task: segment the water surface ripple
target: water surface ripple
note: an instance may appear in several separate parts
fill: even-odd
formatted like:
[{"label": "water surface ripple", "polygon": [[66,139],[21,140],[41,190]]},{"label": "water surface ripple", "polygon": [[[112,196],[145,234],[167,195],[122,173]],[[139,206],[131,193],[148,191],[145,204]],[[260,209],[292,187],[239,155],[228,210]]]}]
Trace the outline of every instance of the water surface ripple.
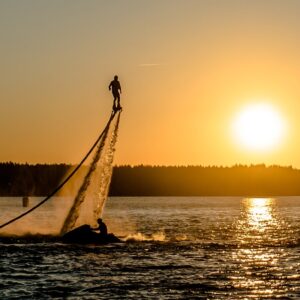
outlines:
[{"label": "water surface ripple", "polygon": [[[12,239],[2,237],[0,241],[0,299],[27,299],[200,299],[300,299],[300,197],[273,198],[160,198],[156,198],[110,198],[103,216],[111,230],[128,241],[121,244],[103,246],[87,245],[66,245],[55,239],[43,239],[31,237]],[[1,211],[8,207],[2,204]]]}]

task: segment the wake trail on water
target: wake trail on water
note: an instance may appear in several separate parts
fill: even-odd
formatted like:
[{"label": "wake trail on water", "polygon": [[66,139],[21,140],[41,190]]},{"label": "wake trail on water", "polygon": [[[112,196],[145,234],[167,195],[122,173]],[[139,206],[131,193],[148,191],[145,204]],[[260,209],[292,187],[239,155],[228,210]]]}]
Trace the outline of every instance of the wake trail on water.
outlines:
[{"label": "wake trail on water", "polygon": [[84,213],[84,206],[88,209],[89,213],[86,222],[89,224],[95,225],[97,220],[102,214],[108,194],[113,168],[113,161],[120,120],[120,113],[119,113],[113,129],[112,131],[110,127],[108,127],[99,143],[92,160],[88,168],[87,174],[85,176],[61,229],[60,234],[62,235],[73,229],[78,222],[78,220]]}]

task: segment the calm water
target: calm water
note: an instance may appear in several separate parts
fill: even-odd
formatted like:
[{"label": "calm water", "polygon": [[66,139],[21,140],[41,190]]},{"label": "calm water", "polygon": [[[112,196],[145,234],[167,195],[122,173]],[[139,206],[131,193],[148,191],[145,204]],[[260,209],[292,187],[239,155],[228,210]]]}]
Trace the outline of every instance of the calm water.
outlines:
[{"label": "calm water", "polygon": [[[21,297],[31,299],[59,298],[76,299],[258,299],[300,299],[300,197],[272,198],[177,198],[112,198],[108,200],[103,218],[108,225],[110,231],[128,241],[121,244],[102,246],[93,246],[67,245],[49,240],[31,239],[0,240],[0,298],[5,299]],[[55,232],[62,222],[58,220],[62,210],[68,209],[68,200],[57,198],[14,229],[26,231],[34,225],[34,230],[44,232]],[[0,198],[1,221],[6,220],[23,209],[18,198]]]}]

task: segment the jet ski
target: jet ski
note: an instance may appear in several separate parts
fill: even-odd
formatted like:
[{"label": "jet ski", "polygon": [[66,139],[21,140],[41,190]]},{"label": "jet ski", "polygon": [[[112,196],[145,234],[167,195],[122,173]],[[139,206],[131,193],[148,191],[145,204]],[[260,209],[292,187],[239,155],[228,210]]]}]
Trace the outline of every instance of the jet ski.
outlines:
[{"label": "jet ski", "polygon": [[113,243],[121,243],[122,241],[112,233],[106,234],[97,233],[91,229],[90,225],[85,224],[72,230],[68,232],[62,237],[62,241],[66,243],[87,244],[96,244],[103,245]]}]

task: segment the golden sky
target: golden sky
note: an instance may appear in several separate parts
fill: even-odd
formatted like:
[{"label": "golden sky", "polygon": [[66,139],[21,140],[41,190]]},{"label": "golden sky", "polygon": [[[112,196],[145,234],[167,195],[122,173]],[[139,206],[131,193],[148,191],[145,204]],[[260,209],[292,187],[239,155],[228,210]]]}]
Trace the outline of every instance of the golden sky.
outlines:
[{"label": "golden sky", "polygon": [[[113,100],[107,86],[115,74],[119,75],[123,93],[121,99],[123,110],[115,160],[115,164],[149,164],[172,165],[200,164],[205,165],[223,165],[259,163],[300,166],[300,120],[298,116],[300,112],[300,73],[300,1],[296,0],[224,0],[220,1],[214,0],[122,0],[108,1],[64,0],[32,1],[0,0],[0,93],[1,113],[0,124],[1,142],[0,161],[29,162],[60,162],[77,163],[95,140],[109,116]],[[277,110],[286,124],[286,132],[278,144],[267,151],[254,151],[241,146],[232,132],[232,123],[236,114],[251,103],[267,103]]]}]

